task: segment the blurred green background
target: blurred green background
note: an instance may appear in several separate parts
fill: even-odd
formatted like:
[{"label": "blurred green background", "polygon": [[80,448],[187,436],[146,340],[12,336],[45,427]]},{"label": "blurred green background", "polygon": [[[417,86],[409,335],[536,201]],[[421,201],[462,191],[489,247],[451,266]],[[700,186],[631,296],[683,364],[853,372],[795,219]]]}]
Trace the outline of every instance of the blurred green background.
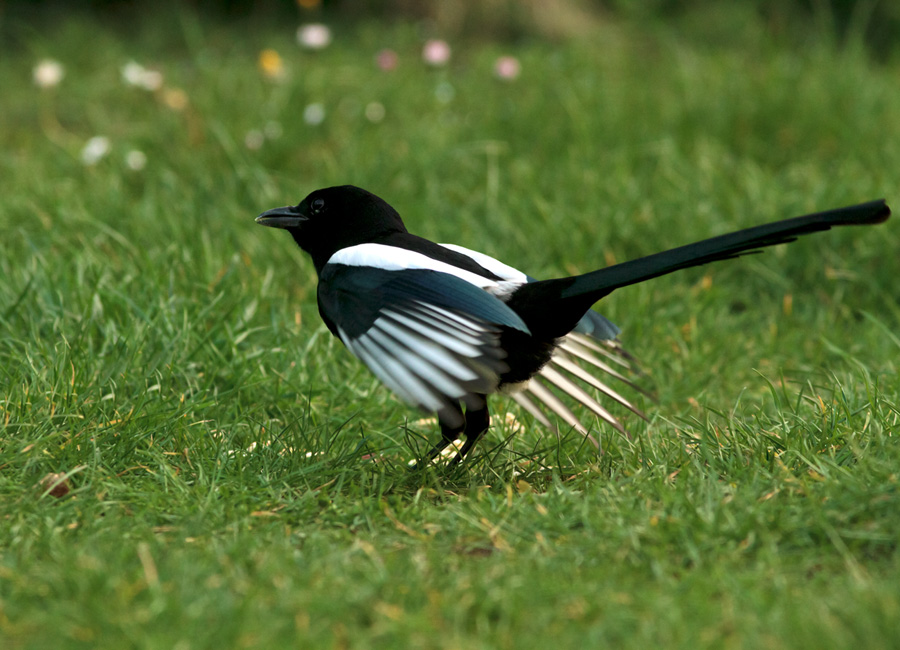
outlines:
[{"label": "blurred green background", "polygon": [[630,441],[595,423],[605,451],[600,457],[576,435],[547,436],[525,413],[497,398],[493,430],[467,467],[410,472],[406,464],[438,436],[435,426],[393,398],[325,329],[316,313],[314,268],[286,236],[252,223],[261,210],[298,201],[312,189],[349,181],[385,197],[417,234],[482,250],[542,278],[581,272],[750,225],[881,197],[895,204],[900,180],[900,80],[896,2],[277,2],[273,3],[6,2],[0,6],[0,546],[0,648],[420,647],[425,648],[663,647],[802,648],[893,647],[900,636],[900,452],[897,447],[900,266],[896,223],[824,233],[755,256],[669,276],[615,293],[597,307],[621,327],[623,344],[641,360],[657,402],[637,397],[650,423],[623,414]]}]

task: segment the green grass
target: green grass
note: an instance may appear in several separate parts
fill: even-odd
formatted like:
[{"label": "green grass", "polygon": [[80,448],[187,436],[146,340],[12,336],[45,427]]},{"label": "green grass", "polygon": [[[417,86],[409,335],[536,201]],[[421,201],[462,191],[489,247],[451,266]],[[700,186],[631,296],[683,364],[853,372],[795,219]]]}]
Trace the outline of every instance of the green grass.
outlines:
[{"label": "green grass", "polygon": [[[5,22],[1,61],[4,127],[0,133],[0,589],[0,647],[7,648],[419,647],[434,648],[659,647],[887,648],[900,639],[900,450],[895,439],[900,412],[897,224],[824,233],[765,253],[624,289],[602,302],[602,311],[623,328],[622,341],[650,369],[659,403],[641,402],[652,422],[628,419],[632,442],[600,429],[606,453],[599,457],[575,436],[547,437],[512,405],[496,400],[527,425],[519,436],[498,426],[465,468],[411,473],[405,464],[438,433],[396,400],[326,332],[317,316],[313,267],[283,234],[254,226],[252,218],[265,208],[297,201],[314,188],[351,181],[389,199],[417,234],[482,249],[543,278],[585,270],[764,221],[884,196],[897,203],[900,171],[900,61],[873,64],[853,43],[839,50],[821,33],[796,44],[772,37],[749,17],[737,16],[724,34],[690,26],[601,25],[591,42],[454,43],[454,60],[447,70],[422,67],[420,34],[410,26],[335,25],[335,44],[315,55],[297,49],[292,24],[219,25],[185,14],[150,16],[119,27],[79,17],[32,24]],[[119,68],[130,59],[156,68],[189,99],[184,111],[168,107],[165,95],[125,86]],[[56,89],[38,90],[30,70],[44,56],[62,61],[67,75]],[[278,84],[261,76],[256,59],[264,47],[281,52],[289,77]],[[522,77],[510,84],[492,78],[493,60],[506,52],[522,60]],[[110,137],[111,153],[92,167],[80,162],[81,147],[95,134]],[[282,133],[255,151],[244,146],[245,135],[276,122]],[[69,496],[53,498],[40,483],[48,473],[68,474]],[[400,66],[388,74],[376,69],[373,56],[383,46],[398,50]],[[327,109],[322,125],[305,125],[301,113],[313,101]],[[145,170],[128,170],[124,156],[134,148],[147,154]],[[380,124],[363,117],[371,101],[385,106]]]}]

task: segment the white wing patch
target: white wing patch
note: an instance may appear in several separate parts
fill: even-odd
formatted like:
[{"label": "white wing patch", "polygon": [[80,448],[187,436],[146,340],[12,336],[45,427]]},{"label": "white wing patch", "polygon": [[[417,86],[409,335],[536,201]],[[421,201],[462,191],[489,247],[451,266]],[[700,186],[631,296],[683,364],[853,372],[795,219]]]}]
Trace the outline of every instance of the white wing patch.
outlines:
[{"label": "white wing patch", "polygon": [[499,284],[495,281],[478,275],[447,263],[436,260],[421,253],[398,247],[381,244],[366,243],[341,249],[334,253],[328,261],[329,264],[340,264],[359,267],[371,267],[391,271],[397,271],[410,269],[431,270],[453,275],[469,283],[484,289],[494,288]]},{"label": "white wing patch", "polygon": [[527,283],[528,279],[526,274],[502,262],[483,253],[453,244],[442,243],[438,245],[453,251],[467,256],[484,268],[505,281],[513,282],[521,284]]},{"label": "white wing patch", "polygon": [[[371,267],[391,271],[396,271],[410,269],[427,270],[450,274],[480,288],[501,299],[505,299],[528,280],[525,275],[488,256],[466,249],[449,245],[441,245],[447,248],[465,254],[485,268],[501,278],[499,282],[432,258],[421,253],[398,247],[381,244],[366,243],[344,248],[334,253],[327,263],[359,267]],[[482,264],[479,258],[491,261],[494,267],[502,267],[514,273],[501,273],[486,264]]]}]

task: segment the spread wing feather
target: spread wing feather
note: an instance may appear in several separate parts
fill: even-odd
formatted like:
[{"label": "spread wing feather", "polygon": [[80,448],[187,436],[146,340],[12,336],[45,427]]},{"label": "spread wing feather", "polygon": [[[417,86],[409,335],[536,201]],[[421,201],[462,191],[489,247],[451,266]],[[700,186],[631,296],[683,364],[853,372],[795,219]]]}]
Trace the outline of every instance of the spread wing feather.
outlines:
[{"label": "spread wing feather", "polygon": [[461,425],[458,406],[461,401],[472,407],[483,404],[483,395],[497,391],[500,376],[507,368],[499,339],[506,327],[528,331],[519,318],[497,298],[459,278],[427,270],[397,272],[369,267],[330,265],[323,271],[329,274],[328,281],[319,283],[319,305],[323,318],[354,355],[361,359],[378,378],[407,403],[432,412],[436,411]]},{"label": "spread wing feather", "polygon": [[[604,398],[623,406],[645,420],[646,416],[630,401],[608,385],[607,380],[612,379],[647,395],[645,391],[631,381],[624,373],[633,374],[636,370],[636,362],[621,346],[616,338],[620,329],[599,313],[589,310],[578,322],[573,332],[559,340],[559,346],[548,363],[522,389],[511,393],[511,397],[541,424],[551,430],[559,432],[541,409],[545,409],[553,413],[569,426],[596,443],[595,439],[589,435],[589,423],[579,420],[575,413],[567,407],[554,390],[584,405],[599,418],[624,435],[628,435],[619,420],[600,403]],[[466,255],[503,280],[524,283],[536,281],[532,277],[483,253],[452,244],[441,244],[447,248]],[[585,389],[591,389],[599,394],[592,394]]]}]

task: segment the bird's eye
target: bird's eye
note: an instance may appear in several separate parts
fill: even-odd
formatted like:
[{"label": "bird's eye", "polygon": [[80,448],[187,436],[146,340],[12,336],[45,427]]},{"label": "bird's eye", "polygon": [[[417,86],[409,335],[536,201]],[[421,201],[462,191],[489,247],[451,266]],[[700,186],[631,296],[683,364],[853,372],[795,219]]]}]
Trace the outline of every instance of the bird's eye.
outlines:
[{"label": "bird's eye", "polygon": [[318,198],[313,200],[311,204],[312,213],[316,214],[320,213],[324,210],[325,206],[325,202],[322,198]]}]

